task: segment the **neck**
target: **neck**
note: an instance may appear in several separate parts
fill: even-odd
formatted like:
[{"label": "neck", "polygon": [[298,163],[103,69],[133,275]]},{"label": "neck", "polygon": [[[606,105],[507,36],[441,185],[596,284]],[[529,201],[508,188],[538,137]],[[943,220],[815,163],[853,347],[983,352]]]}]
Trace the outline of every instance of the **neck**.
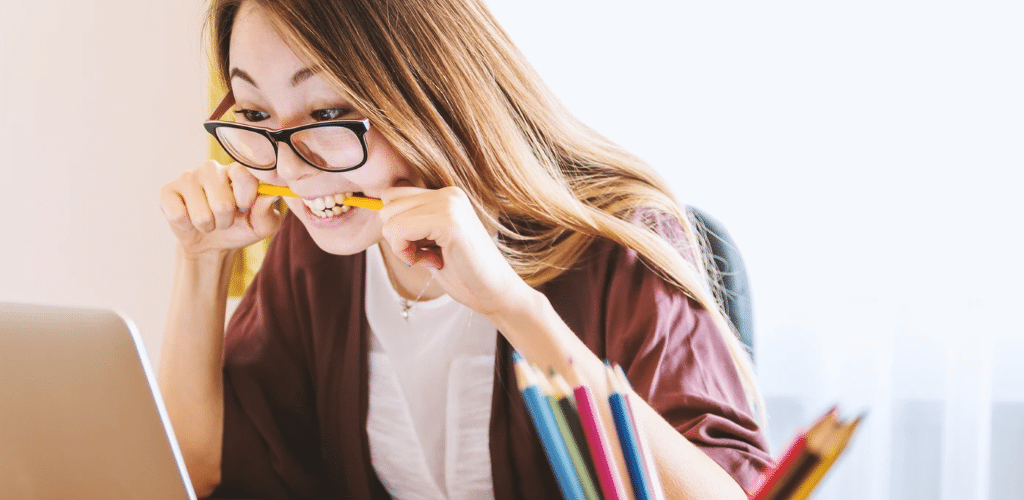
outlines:
[{"label": "neck", "polygon": [[385,240],[381,240],[378,244],[392,285],[401,297],[408,300],[416,300],[418,295],[419,301],[430,300],[445,294],[443,287],[435,280],[431,280],[431,271],[422,267],[408,267],[393,252]]}]

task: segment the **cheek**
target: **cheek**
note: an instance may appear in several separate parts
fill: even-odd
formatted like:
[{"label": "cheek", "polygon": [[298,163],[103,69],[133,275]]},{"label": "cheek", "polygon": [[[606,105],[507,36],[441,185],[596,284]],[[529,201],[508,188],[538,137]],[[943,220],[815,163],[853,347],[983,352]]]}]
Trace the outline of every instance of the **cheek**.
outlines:
[{"label": "cheek", "polygon": [[297,213],[303,212],[305,210],[305,206],[299,199],[291,197],[282,197],[289,211]]},{"label": "cheek", "polygon": [[277,175],[277,170],[262,170],[248,169],[248,171],[262,183],[278,185],[284,185]]},{"label": "cheek", "polygon": [[389,188],[397,179],[407,179],[418,185],[416,181],[419,177],[417,173],[380,133],[372,128],[367,134],[368,157],[367,166],[373,169],[376,177],[388,180]]}]

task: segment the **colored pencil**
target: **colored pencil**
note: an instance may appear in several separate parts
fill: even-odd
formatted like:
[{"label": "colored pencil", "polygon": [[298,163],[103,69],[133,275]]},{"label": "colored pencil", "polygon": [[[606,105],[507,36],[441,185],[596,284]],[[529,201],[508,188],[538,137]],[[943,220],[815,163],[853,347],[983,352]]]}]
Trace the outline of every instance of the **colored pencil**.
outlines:
[{"label": "colored pencil", "polygon": [[539,368],[534,366],[539,392],[546,397],[557,425],[557,429],[567,450],[577,478],[588,500],[593,500],[593,495],[598,492],[593,478],[589,476],[585,466],[582,461],[582,456],[579,449],[575,444],[567,422],[559,406],[558,401],[554,394],[554,390],[550,382]]},{"label": "colored pencil", "polygon": [[573,390],[583,431],[585,435],[601,488],[606,500],[624,500],[628,498],[620,471],[615,462],[611,443],[605,430],[605,425],[590,388],[585,385],[579,385]]},{"label": "colored pencil", "polygon": [[609,403],[615,423],[620,445],[625,459],[634,495],[637,500],[656,500],[650,480],[646,473],[640,451],[637,432],[634,423],[631,419],[625,398],[625,391],[611,367],[606,365],[606,374],[611,392],[609,399]]},{"label": "colored pencil", "polygon": [[[342,200],[342,204],[368,209],[379,210],[384,206],[381,200],[375,198],[351,196]],[[299,197],[287,187],[261,183],[257,187],[257,193],[278,196]]]},{"label": "colored pencil", "polygon": [[807,479],[805,479],[791,498],[793,500],[806,500],[828,470],[832,467],[839,455],[843,452],[853,433],[865,416],[862,415],[851,421],[840,424],[834,439],[830,440],[827,445],[828,449],[824,450],[824,457]]},{"label": "colored pencil", "polygon": [[833,428],[837,419],[835,407],[815,422],[807,431],[800,433],[785,454],[783,460],[766,475],[762,484],[750,500],[782,500],[786,499],[795,492],[797,487],[812,473],[820,461],[820,456],[809,450],[819,446],[825,432]]},{"label": "colored pencil", "polygon": [[[552,370],[550,376],[550,381],[553,391],[553,400],[557,406],[556,417],[560,414],[566,425],[563,429],[563,437],[568,432],[566,439],[567,444],[588,499],[599,500],[603,499],[590,453],[575,403],[572,399],[571,391],[566,380]],[[563,420],[559,420],[560,425]]]},{"label": "colored pencil", "polygon": [[524,398],[529,414],[540,437],[543,449],[552,468],[564,500],[587,500],[574,466],[569,456],[568,450],[563,440],[547,397],[541,393],[538,387],[539,382],[533,370],[517,351],[513,355],[518,386]]},{"label": "colored pencil", "polygon": [[614,369],[622,385],[627,389],[625,393],[625,400],[629,413],[630,417],[633,422],[636,429],[641,457],[656,500],[665,500],[663,488],[657,469],[657,465],[654,459],[653,454],[635,410],[636,400],[639,396],[634,392],[623,370],[620,365],[616,364]]}]

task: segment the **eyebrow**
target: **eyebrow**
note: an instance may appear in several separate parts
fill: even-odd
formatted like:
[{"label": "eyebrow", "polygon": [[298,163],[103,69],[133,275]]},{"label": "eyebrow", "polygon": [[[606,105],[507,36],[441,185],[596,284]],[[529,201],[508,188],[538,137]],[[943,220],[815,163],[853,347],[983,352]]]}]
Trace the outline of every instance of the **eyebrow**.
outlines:
[{"label": "eyebrow", "polygon": [[309,67],[307,67],[295,73],[291,79],[291,83],[292,87],[297,86],[319,71]]},{"label": "eyebrow", "polygon": [[[308,67],[295,73],[290,80],[292,87],[297,86],[318,72],[319,70]],[[231,69],[229,75],[229,80],[237,77],[258,89],[259,87],[251,76],[246,72],[236,67]]]}]

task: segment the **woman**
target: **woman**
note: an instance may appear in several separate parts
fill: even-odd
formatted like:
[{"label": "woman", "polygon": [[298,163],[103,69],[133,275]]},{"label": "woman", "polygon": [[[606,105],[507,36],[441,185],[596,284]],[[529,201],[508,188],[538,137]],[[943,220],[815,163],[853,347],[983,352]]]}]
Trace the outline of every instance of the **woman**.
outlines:
[{"label": "woman", "polygon": [[[756,389],[749,363],[710,294],[691,227],[661,181],[639,161],[574,120],[546,90],[481,3],[475,0],[215,0],[210,12],[218,59],[238,124],[284,132],[263,140],[227,125],[208,125],[238,162],[227,166],[207,162],[163,187],[160,205],[179,241],[173,295],[160,363],[160,385],[197,493],[230,498],[559,498],[559,492],[515,385],[510,358],[513,348],[534,363],[605,391],[603,358],[622,364],[644,404],[637,411],[670,498],[741,498],[770,460],[755,414]],[[275,235],[263,267],[224,331],[224,314],[230,263],[237,249]],[[272,207],[273,197],[256,193],[259,181],[292,189],[283,223]],[[383,210],[344,207],[339,202],[351,194],[382,199]]]}]

